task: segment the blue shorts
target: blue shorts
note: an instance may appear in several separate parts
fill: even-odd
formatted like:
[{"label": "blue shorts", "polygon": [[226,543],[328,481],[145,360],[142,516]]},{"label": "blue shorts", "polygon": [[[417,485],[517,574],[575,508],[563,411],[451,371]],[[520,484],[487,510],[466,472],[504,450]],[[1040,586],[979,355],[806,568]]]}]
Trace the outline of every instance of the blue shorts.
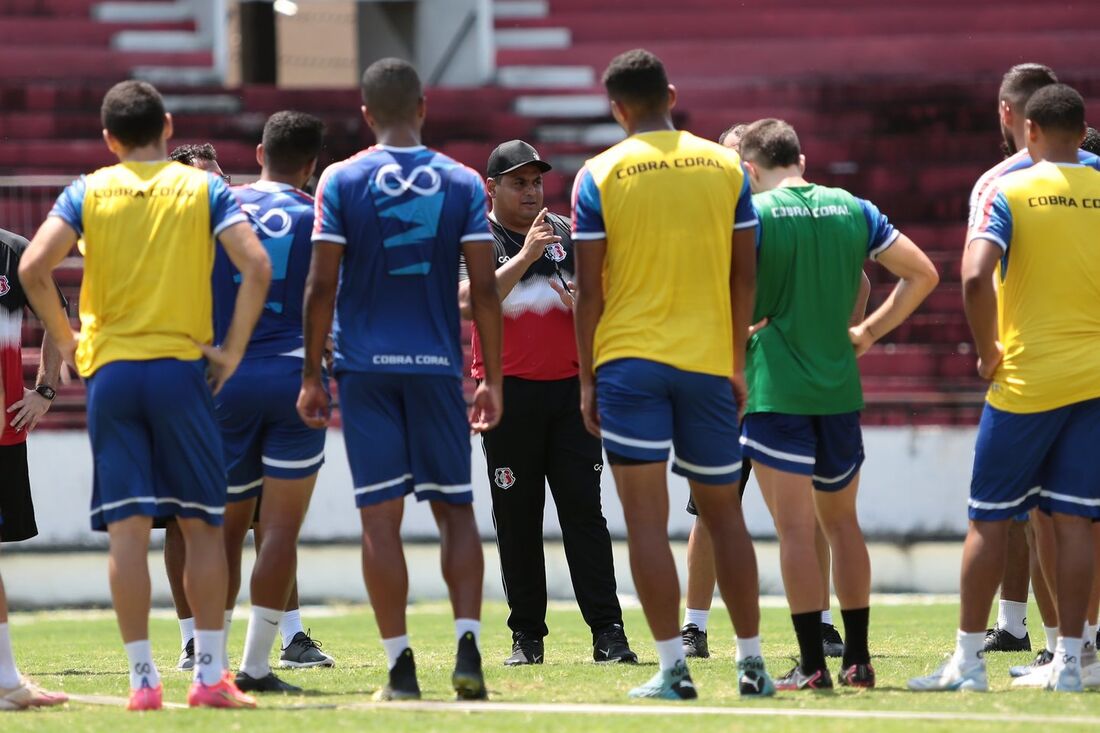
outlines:
[{"label": "blue shorts", "polygon": [[213,525],[222,524],[226,499],[226,474],[224,468],[222,442],[214,412],[213,399],[205,378],[205,362],[162,359],[146,361],[117,361],[106,364],[87,380],[87,412],[94,467],[91,521],[93,530],[105,530],[109,524],[134,516],[200,518]]},{"label": "blue shorts", "polygon": [[460,378],[440,375],[419,375],[361,372],[341,372],[338,377],[345,443],[355,489],[356,505],[361,509],[415,492],[416,499],[459,504],[472,504],[470,427]]},{"label": "blue shorts", "polygon": [[798,415],[775,413],[753,413],[745,416],[740,441],[744,454],[754,462],[784,472],[810,476],[815,488],[822,491],[839,491],[848,487],[858,472],[864,460],[864,454],[859,411],[830,415]]},{"label": "blue shorts", "polygon": [[315,474],[324,462],[325,430],[308,428],[297,413],[296,404],[301,386],[302,358],[290,356],[245,359],[215,399],[216,414],[224,443],[225,464],[228,475],[228,501],[233,502],[254,498],[262,492],[263,478],[299,479]]},{"label": "blue shorts", "polygon": [[1100,519],[1100,399],[1094,399],[1043,412],[1023,414],[1004,412],[986,404],[979,424],[969,502],[970,520],[990,521],[1007,519],[1038,506],[1040,510]]},{"label": "blue shorts", "polygon": [[720,485],[737,482],[741,469],[741,453],[738,443],[738,411],[729,379],[723,377],[687,371],[653,361],[632,358],[610,361],[597,369],[597,398],[603,444],[609,454],[640,462],[665,462],[674,447],[673,472],[700,483]]}]

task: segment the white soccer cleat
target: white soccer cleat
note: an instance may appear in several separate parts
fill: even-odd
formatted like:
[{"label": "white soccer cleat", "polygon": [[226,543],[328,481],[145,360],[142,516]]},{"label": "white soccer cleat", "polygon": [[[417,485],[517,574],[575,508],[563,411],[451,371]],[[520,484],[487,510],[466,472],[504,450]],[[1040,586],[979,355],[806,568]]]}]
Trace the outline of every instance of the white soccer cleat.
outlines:
[{"label": "white soccer cleat", "polygon": [[913,691],[966,691],[987,692],[989,688],[985,663],[983,659],[964,667],[952,656],[941,665],[939,669],[931,675],[909,679],[908,688]]},{"label": "white soccer cleat", "polygon": [[1012,680],[1012,687],[1017,688],[1025,688],[1044,689],[1049,687],[1055,664],[1051,663],[1034,667],[1031,671],[1024,675],[1017,677]]},{"label": "white soccer cleat", "polygon": [[1082,669],[1075,658],[1067,656],[1064,661],[1060,663],[1056,661],[1051,672],[1047,687],[1048,690],[1059,692],[1083,692]]},{"label": "white soccer cleat", "polygon": [[1083,667],[1081,671],[1081,679],[1083,687],[1089,689],[1096,689],[1100,688],[1100,661],[1087,667]]}]

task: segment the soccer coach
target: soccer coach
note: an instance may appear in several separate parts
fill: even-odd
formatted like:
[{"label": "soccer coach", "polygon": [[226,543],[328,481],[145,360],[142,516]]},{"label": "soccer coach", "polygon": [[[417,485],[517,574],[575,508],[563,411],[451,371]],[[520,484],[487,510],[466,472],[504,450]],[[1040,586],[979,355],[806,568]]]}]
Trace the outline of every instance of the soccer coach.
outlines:
[{"label": "soccer coach", "polygon": [[[544,488],[548,482],[558,511],[565,551],[577,603],[592,633],[594,661],[636,663],[626,637],[616,590],[611,543],[600,501],[600,481],[603,461],[600,441],[586,432],[579,408],[578,366],[572,307],[573,250],[570,219],[546,212],[543,206],[543,174],[553,169],[530,144],[515,139],[498,146],[487,160],[487,191],[492,203],[490,221],[495,241],[498,286],[504,313],[503,361],[505,413],[499,426],[483,435],[504,588],[510,610],[508,622],[513,638],[512,653],[504,665],[539,664],[543,662],[547,596],[543,541]],[[474,334],[472,377],[482,378],[480,347]],[[460,291],[463,315],[469,317],[469,287],[463,282]]]}]

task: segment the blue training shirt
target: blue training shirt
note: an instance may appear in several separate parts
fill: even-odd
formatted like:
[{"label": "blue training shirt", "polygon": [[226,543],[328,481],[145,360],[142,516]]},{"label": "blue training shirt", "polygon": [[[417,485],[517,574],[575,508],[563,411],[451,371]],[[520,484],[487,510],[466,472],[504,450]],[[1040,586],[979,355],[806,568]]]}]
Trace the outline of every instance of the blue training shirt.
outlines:
[{"label": "blue training shirt", "polygon": [[462,356],[458,300],[459,264],[462,243],[478,241],[493,245],[484,186],[478,173],[442,154],[422,146],[403,148],[377,145],[325,170],[318,187],[313,241],[344,245],[334,327],[336,370],[461,376]]},{"label": "blue training shirt", "polygon": [[[294,353],[302,356],[303,340],[303,304],[305,283],[309,270],[312,250],[311,237],[314,221],[314,201],[312,197],[288,184],[265,181],[231,188],[260,241],[268,252],[272,267],[272,278],[264,308],[253,332],[244,358],[266,357]],[[223,249],[218,246],[213,271],[215,344],[224,340],[230,324],[241,280],[240,274]]]}]

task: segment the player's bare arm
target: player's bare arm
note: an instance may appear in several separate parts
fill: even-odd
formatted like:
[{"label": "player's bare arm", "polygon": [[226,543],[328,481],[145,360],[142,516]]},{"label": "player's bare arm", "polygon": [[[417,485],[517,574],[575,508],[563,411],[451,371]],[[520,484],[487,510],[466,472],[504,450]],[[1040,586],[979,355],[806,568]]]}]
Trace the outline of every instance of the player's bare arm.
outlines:
[{"label": "player's bare arm", "polygon": [[23,255],[20,262],[19,275],[29,303],[44,325],[48,336],[64,361],[75,367],[75,356],[78,334],[72,330],[51,273],[65,259],[76,244],[78,237],[77,232],[60,218],[50,217],[41,226]]},{"label": "player's bare arm", "polygon": [[866,272],[861,272],[861,280],[854,309],[849,324],[851,326],[855,326],[862,322],[865,318],[871,290],[871,284]]},{"label": "player's bare arm", "polygon": [[880,307],[859,324],[849,329],[850,337],[858,356],[862,356],[875,343],[903,322],[939,283],[939,275],[933,263],[913,241],[903,234],[899,234],[895,242],[878,256],[878,262],[899,279],[897,285]]},{"label": "player's bare arm", "polygon": [[594,342],[596,329],[604,309],[602,275],[607,245],[606,239],[578,241],[575,251],[576,274],[575,307],[575,327],[577,335],[581,409],[586,429],[595,436],[600,437],[599,417],[596,402],[596,387],[594,367]]},{"label": "player's bare arm", "polygon": [[38,386],[43,386],[55,389],[59,381],[62,359],[60,353],[48,335],[44,334],[42,340],[40,362],[36,378],[35,389],[24,389],[23,397],[8,408],[11,426],[18,431],[31,431],[35,429],[42,417],[51,407],[53,401],[37,391]]},{"label": "player's bare arm", "polygon": [[969,325],[973,334],[978,355],[977,373],[984,379],[991,380],[1003,356],[1001,344],[997,341],[997,313],[996,292],[994,286],[994,274],[1003,252],[998,245],[988,239],[972,239],[964,254],[961,271],[964,306]]},{"label": "player's bare arm", "polygon": [[730,287],[733,335],[734,373],[731,380],[739,410],[743,414],[747,401],[748,394],[744,371],[745,364],[746,334],[750,334],[750,327],[755,301],[756,279],[756,227],[750,227],[735,230],[733,236]]},{"label": "player's bare arm", "polygon": [[340,269],[345,246],[321,241],[314,243],[310,268],[305,287],[304,314],[304,335],[305,357],[303,367],[303,382],[297,405],[298,413],[309,427],[320,428],[327,426],[330,418],[330,407],[328,395],[324,388],[322,362],[332,325]]},{"label": "player's bare arm", "polygon": [[498,291],[498,282],[493,260],[494,248],[490,240],[468,242],[463,244],[463,254],[467,264],[470,311],[482,345],[485,377],[475,392],[470,418],[472,430],[482,432],[493,428],[499,423],[502,412],[502,320],[501,297]]},{"label": "player's bare arm", "polygon": [[272,275],[272,270],[269,256],[248,223],[241,222],[227,228],[219,234],[218,238],[230,260],[240,273],[242,278],[229,328],[223,343],[218,348],[208,344],[199,344],[209,364],[211,386],[216,394],[235,371],[245,353],[253,329],[261,314]]}]

